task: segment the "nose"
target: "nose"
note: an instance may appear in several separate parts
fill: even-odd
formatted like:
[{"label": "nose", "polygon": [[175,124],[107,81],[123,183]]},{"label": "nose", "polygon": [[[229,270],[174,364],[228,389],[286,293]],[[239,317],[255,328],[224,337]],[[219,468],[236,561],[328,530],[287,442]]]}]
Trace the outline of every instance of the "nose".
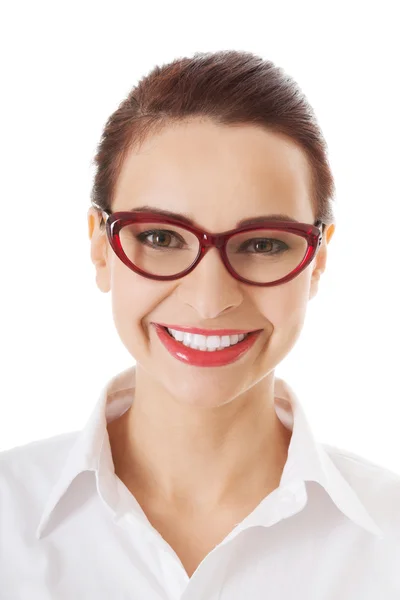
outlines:
[{"label": "nose", "polygon": [[243,300],[242,284],[231,275],[226,268],[219,253],[218,249],[214,247],[209,249],[194,270],[182,279],[178,289],[178,295],[181,301],[191,306],[199,315],[203,320],[214,319],[221,314],[234,309],[240,305]]}]

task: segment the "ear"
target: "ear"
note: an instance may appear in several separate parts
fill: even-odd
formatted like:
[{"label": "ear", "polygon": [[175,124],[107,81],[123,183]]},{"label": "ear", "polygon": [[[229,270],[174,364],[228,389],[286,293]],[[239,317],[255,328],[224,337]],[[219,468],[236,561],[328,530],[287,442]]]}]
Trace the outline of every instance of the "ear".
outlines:
[{"label": "ear", "polygon": [[108,244],[107,236],[105,228],[100,229],[101,213],[92,207],[88,211],[87,215],[88,219],[88,234],[91,241],[91,259],[96,269],[96,283],[99,289],[105,293],[109,292],[111,288],[110,283],[110,274]]},{"label": "ear", "polygon": [[327,246],[335,230],[335,225],[331,224],[325,229],[324,234],[322,239],[322,243],[319,249],[315,258],[315,264],[310,283],[310,287],[309,300],[315,297],[318,291],[319,281],[322,274],[325,271],[327,259]]}]

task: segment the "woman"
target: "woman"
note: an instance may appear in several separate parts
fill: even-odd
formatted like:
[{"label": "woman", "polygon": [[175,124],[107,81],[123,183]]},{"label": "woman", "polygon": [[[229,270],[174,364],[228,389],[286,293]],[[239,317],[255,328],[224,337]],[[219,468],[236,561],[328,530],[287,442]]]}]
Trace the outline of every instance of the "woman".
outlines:
[{"label": "woman", "polygon": [[274,376],[274,370],[294,346],[301,333],[309,300],[315,296],[327,262],[327,247],[335,229],[332,205],[334,188],[325,142],[310,105],[295,82],[273,64],[247,52],[226,51],[180,59],[156,68],[139,82],[108,120],[99,145],[88,227],[97,286],[104,293],[111,292],[113,317],[119,336],[137,364],[108,381],[85,429],[9,450],[1,458],[1,562],[2,598],[69,598],[213,599],[315,598],[319,600],[400,598],[399,477],[363,459],[315,441],[300,402],[288,384]]}]

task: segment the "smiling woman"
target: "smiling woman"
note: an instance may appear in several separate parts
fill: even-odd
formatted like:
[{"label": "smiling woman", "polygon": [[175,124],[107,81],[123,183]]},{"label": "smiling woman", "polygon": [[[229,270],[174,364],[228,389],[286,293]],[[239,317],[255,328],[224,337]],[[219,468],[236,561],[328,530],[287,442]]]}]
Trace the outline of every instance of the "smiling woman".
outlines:
[{"label": "smiling woman", "polygon": [[87,426],[77,434],[55,437],[2,456],[1,498],[0,547],[10,549],[0,562],[0,577],[6,597],[19,598],[21,581],[32,581],[38,597],[69,598],[197,598],[238,600],[248,595],[253,600],[269,597],[332,600],[400,597],[400,521],[394,509],[400,500],[400,478],[364,459],[316,441],[299,400],[288,384],[275,376],[275,369],[293,348],[301,333],[309,300],[315,296],[327,262],[328,246],[335,229],[333,210],[334,181],[327,157],[327,147],[311,106],[295,81],[271,62],[246,52],[227,51],[182,58],[154,69],[137,84],[108,119],[95,156],[96,171],[88,217],[90,252],[99,291],[111,293],[113,318],[117,332],[136,364],[107,381]]}]

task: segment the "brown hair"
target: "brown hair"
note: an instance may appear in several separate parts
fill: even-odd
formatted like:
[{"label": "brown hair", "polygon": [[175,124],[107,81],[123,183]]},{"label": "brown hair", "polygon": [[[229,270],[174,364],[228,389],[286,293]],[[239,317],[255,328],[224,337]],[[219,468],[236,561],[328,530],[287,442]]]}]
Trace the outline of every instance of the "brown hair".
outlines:
[{"label": "brown hair", "polygon": [[311,178],[311,198],[316,218],[329,225],[335,221],[332,203],[335,192],[334,182],[327,155],[327,146],[312,108],[298,85],[284,70],[273,63],[249,52],[228,50],[211,53],[196,53],[193,58],[179,58],[162,66],[156,66],[134,86],[107,121],[94,158],[95,174],[90,200],[99,208],[111,210],[116,183],[125,157],[131,149],[140,147],[147,137],[168,125],[194,117],[209,118],[221,125],[257,124],[271,131],[286,135],[305,152],[310,166]]}]

